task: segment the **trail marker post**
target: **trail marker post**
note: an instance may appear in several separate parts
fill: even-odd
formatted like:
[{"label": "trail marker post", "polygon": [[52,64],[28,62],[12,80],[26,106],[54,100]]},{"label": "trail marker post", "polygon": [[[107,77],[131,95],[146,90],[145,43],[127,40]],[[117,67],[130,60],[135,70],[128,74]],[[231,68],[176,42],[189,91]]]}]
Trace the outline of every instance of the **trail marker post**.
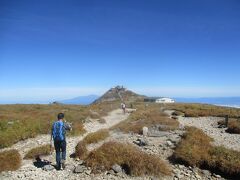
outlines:
[{"label": "trail marker post", "polygon": [[228,115],[225,115],[225,126],[228,127],[228,123],[229,117]]}]

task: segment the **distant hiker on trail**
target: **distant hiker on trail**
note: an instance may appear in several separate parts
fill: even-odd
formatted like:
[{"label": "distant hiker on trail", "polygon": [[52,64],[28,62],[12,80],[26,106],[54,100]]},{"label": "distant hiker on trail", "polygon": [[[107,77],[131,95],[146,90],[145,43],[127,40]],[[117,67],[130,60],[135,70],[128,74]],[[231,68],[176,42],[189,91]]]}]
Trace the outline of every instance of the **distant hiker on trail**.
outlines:
[{"label": "distant hiker on trail", "polygon": [[68,124],[63,122],[64,116],[64,114],[63,113],[59,113],[57,117],[59,119],[53,123],[52,128],[51,137],[51,141],[53,138],[54,142],[54,145],[56,153],[56,169],[59,170],[61,169],[61,165],[63,169],[65,168],[66,152],[66,140],[65,136],[66,130],[71,130],[71,126]]},{"label": "distant hiker on trail", "polygon": [[123,111],[124,115],[126,112],[126,104],[125,103],[121,103],[121,107]]}]

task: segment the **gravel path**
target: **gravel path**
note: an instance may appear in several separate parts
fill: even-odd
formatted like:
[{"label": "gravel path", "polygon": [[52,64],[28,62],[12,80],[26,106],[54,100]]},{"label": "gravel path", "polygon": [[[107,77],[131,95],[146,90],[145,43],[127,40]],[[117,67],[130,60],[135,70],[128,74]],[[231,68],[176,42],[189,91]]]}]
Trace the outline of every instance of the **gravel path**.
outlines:
[{"label": "gravel path", "polygon": [[[150,177],[131,177],[123,173],[119,174],[109,174],[109,172],[104,172],[96,175],[92,174],[90,169],[86,170],[82,173],[76,174],[72,172],[72,166],[75,167],[80,163],[72,158],[67,158],[67,169],[60,171],[53,170],[51,171],[45,171],[40,168],[35,167],[32,160],[23,160],[23,164],[19,170],[12,172],[8,172],[0,173],[0,179],[7,179],[11,180],[16,179],[38,179],[42,180],[53,179],[83,179],[90,180],[94,179],[98,180],[109,179],[114,179],[118,180],[122,179],[135,180],[151,180],[156,178]],[[195,118],[191,118],[179,117],[178,120],[182,126],[194,126],[203,130],[205,133],[214,138],[216,145],[222,145],[236,150],[240,149],[239,135],[234,135],[225,133],[225,129],[216,128],[217,122],[220,118],[209,117]],[[147,153],[156,155],[162,158],[163,160],[168,162],[168,157],[172,155],[175,147],[181,138],[181,136],[184,131],[180,130],[171,131],[160,137],[145,137],[149,145],[139,147],[141,150]],[[67,138],[67,157],[74,152],[76,144],[88,134],[92,132],[95,132],[101,129],[109,128],[126,119],[130,114],[123,114],[120,108],[109,113],[108,116],[104,117],[106,123],[102,124],[96,121],[90,121],[84,124],[87,133],[81,136]],[[189,179],[193,180],[210,179],[216,180],[225,179],[220,176],[206,170],[202,170],[195,167],[187,167],[183,165],[174,164],[170,164],[173,169],[173,175],[169,177],[163,177],[159,179],[168,180],[182,180]],[[42,135],[35,138],[19,142],[11,147],[19,150],[22,156],[30,149],[39,145],[49,143],[49,135]],[[145,139],[140,135],[130,133],[126,134],[119,132],[111,132],[111,136],[104,141],[114,140],[116,141],[132,143],[138,139]],[[50,156],[42,157],[45,160],[55,163],[55,154]],[[104,142],[102,142],[88,146],[91,150],[100,146]],[[165,111],[170,116],[173,111]]]},{"label": "gravel path", "polygon": [[[79,174],[74,174],[70,171],[66,170],[60,172],[55,170],[51,171],[44,171],[40,168],[35,167],[32,160],[23,160],[22,165],[19,170],[12,172],[5,172],[0,174],[0,179],[77,179],[81,179]],[[103,117],[107,123],[100,123],[96,121],[91,121],[83,125],[87,132],[83,136],[69,137],[67,139],[67,158],[75,151],[75,147],[79,141],[83,139],[86,135],[92,132],[95,132],[101,129],[109,128],[113,126],[126,119],[129,115],[128,113],[124,114],[120,108],[109,113],[107,116]],[[31,149],[40,145],[47,144],[50,142],[50,135],[40,135],[35,138],[31,138],[23,141],[21,141],[8,148],[5,148],[0,151],[11,149],[17,149],[20,153],[22,157]],[[55,164],[55,152],[52,155],[44,157],[43,156],[44,160],[49,161]],[[74,163],[74,160],[70,158],[67,159],[67,164],[71,164]],[[93,177],[88,176],[90,180]]]},{"label": "gravel path", "polygon": [[179,117],[178,120],[182,125],[187,126],[194,126],[201,129],[208,135],[214,139],[214,145],[220,146],[221,145],[227,148],[229,148],[235,150],[240,151],[240,134],[230,134],[225,132],[226,128],[218,128],[217,123],[218,121],[223,119],[224,118],[216,117],[200,117],[196,118],[190,117]]}]

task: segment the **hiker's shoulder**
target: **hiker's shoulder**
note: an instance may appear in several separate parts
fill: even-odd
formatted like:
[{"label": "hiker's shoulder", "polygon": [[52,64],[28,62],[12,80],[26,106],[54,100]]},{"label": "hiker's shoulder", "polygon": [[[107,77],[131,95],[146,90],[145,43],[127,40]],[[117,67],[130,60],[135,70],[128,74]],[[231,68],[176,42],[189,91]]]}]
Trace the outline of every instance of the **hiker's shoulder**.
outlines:
[{"label": "hiker's shoulder", "polygon": [[54,125],[60,123],[60,121],[56,120],[51,124]]},{"label": "hiker's shoulder", "polygon": [[59,121],[56,120],[54,120],[52,124],[55,124]]}]

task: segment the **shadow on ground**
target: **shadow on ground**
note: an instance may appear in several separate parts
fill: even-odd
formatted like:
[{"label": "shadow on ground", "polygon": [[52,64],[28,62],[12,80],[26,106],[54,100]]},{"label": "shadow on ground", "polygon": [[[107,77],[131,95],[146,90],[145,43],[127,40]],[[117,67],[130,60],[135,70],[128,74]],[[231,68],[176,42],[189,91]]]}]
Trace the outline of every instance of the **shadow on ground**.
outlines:
[{"label": "shadow on ground", "polygon": [[73,152],[70,156],[70,158],[76,158],[76,154],[74,153]]},{"label": "shadow on ground", "polygon": [[37,156],[36,161],[33,162],[34,166],[38,168],[42,168],[46,165],[50,165],[52,163],[50,161],[44,160],[42,160],[39,156],[38,158]]}]

